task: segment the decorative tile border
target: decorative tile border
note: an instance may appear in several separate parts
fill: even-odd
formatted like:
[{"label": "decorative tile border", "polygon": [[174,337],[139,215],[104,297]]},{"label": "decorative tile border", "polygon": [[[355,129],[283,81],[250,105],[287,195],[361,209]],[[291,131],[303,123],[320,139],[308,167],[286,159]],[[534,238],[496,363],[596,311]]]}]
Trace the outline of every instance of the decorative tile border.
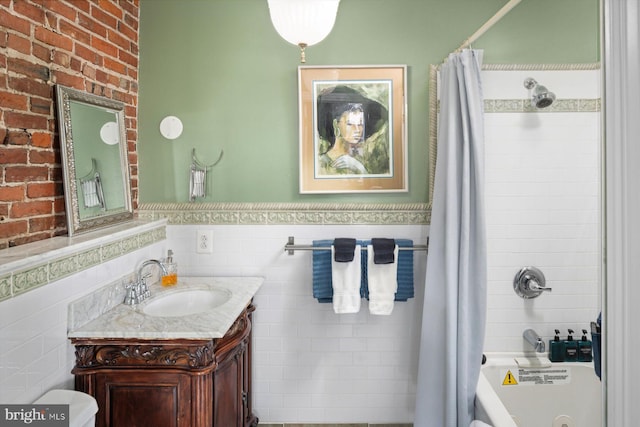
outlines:
[{"label": "decorative tile border", "polygon": [[9,274],[8,276],[0,277],[0,301],[7,299],[11,297],[11,277]]},{"label": "decorative tile border", "polygon": [[593,63],[584,63],[562,64],[486,64],[482,64],[482,70],[485,71],[574,71],[597,70],[601,69],[601,62],[595,62]]},{"label": "decorative tile border", "polygon": [[101,253],[101,248],[94,248],[80,253],[78,256],[79,263],[78,264],[78,269],[83,270],[90,268],[99,264],[102,262]]},{"label": "decorative tile border", "polygon": [[70,275],[77,271],[78,267],[78,255],[74,255],[69,257],[56,260],[49,262],[49,277],[50,281],[57,280]]},{"label": "decorative tile border", "polygon": [[484,113],[541,113],[574,112],[601,112],[601,99],[556,99],[550,106],[543,109],[539,109],[532,106],[530,99],[486,99],[484,102]]},{"label": "decorative tile border", "polygon": [[152,244],[166,239],[166,224],[150,229],[146,228],[134,230],[124,237],[117,238],[113,241],[106,241],[102,237],[98,246],[88,249],[84,247],[76,251],[72,250],[58,257],[53,257],[40,263],[36,263],[41,257],[34,257],[34,264],[28,268],[15,270],[0,276],[0,302],[32,290],[65,277],[75,274],[104,262],[129,253]]},{"label": "decorative tile border", "polygon": [[[539,109],[531,105],[531,99],[485,99],[483,102],[484,114],[497,113],[547,113],[570,112],[574,113],[597,112],[601,112],[601,98],[595,99],[557,99],[549,106],[543,109]],[[438,99],[436,110],[440,113],[440,102]]]},{"label": "decorative tile border", "polygon": [[150,220],[167,219],[168,223],[174,225],[184,224],[195,225],[282,225],[287,224],[300,225],[421,225],[430,223],[430,211],[425,204],[347,204],[329,203],[325,204],[285,203],[276,204],[266,203],[142,203],[139,208],[138,215],[140,219]]},{"label": "decorative tile border", "polygon": [[12,292],[13,296],[18,295],[41,286],[48,283],[48,267],[50,266],[45,264],[26,270],[18,272],[13,275]]}]

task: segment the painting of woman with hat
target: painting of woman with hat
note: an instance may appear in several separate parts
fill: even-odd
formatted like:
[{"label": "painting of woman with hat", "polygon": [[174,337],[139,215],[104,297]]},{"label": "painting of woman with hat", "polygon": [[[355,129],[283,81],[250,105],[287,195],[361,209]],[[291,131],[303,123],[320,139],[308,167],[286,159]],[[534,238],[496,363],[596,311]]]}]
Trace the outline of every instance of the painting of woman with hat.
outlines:
[{"label": "painting of woman with hat", "polygon": [[391,169],[388,131],[389,127],[389,110],[373,96],[384,98],[387,87],[383,84],[352,83],[352,84],[328,85],[320,90],[317,97],[316,108],[317,137],[315,147],[317,175],[324,176],[338,175],[345,176],[352,175],[360,177],[364,175],[371,176],[389,175]]}]

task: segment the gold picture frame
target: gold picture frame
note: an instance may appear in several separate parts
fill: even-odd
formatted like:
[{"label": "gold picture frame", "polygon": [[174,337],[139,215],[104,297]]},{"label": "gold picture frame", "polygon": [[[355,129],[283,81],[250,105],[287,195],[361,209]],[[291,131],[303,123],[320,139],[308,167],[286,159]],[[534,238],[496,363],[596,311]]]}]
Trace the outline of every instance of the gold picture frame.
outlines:
[{"label": "gold picture frame", "polygon": [[406,69],[406,65],[387,65],[383,66],[298,66],[299,95],[300,193],[353,193],[376,192],[408,192]]}]

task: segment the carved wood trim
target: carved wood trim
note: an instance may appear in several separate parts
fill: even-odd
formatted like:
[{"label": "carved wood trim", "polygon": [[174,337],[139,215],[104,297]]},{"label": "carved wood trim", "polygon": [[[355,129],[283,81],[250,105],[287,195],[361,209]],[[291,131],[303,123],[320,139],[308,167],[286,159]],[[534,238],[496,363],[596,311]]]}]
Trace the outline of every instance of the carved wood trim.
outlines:
[{"label": "carved wood trim", "polygon": [[215,358],[214,354],[215,344],[213,340],[192,345],[185,344],[159,343],[136,344],[115,342],[107,344],[91,343],[83,343],[81,339],[75,341],[76,369],[118,366],[170,366],[178,368],[194,369],[215,368]]}]

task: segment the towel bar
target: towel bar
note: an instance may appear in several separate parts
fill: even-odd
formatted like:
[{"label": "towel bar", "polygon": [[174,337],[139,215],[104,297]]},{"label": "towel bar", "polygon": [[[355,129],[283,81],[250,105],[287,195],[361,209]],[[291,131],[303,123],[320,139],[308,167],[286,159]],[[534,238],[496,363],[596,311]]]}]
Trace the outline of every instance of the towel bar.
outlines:
[{"label": "towel bar", "polygon": [[[313,251],[316,250],[330,250],[330,247],[315,247],[311,245],[295,245],[295,240],[293,236],[289,236],[287,244],[284,246],[284,250],[288,252],[288,255],[293,255],[296,250],[309,250]],[[398,247],[398,250],[405,251],[403,250],[420,251],[428,251],[428,239],[427,241],[427,245],[415,245],[411,247]]]}]

